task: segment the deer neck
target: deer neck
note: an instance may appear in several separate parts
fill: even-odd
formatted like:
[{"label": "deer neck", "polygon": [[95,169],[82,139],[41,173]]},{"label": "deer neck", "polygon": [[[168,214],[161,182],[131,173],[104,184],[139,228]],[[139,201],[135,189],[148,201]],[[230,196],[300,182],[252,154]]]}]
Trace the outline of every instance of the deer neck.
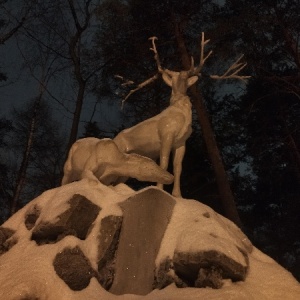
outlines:
[{"label": "deer neck", "polygon": [[170,101],[170,105],[173,106],[182,108],[184,107],[189,109],[191,108],[191,104],[190,99],[186,94],[178,93],[172,93]]},{"label": "deer neck", "polygon": [[139,164],[136,162],[141,162],[135,157],[140,157],[137,155],[133,155],[125,154],[123,159],[121,163],[114,164],[114,166],[113,170],[116,175],[120,176],[124,176],[126,175],[130,177],[134,177],[135,172],[139,171],[138,170]]}]

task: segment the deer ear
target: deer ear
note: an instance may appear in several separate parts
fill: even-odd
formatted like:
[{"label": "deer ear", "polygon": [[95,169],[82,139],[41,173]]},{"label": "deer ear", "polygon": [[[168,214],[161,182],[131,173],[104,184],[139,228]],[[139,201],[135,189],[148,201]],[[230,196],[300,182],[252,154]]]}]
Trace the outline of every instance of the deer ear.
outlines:
[{"label": "deer ear", "polygon": [[172,87],[172,80],[171,76],[170,76],[164,72],[163,71],[162,77],[164,81],[168,86]]},{"label": "deer ear", "polygon": [[188,79],[187,83],[188,87],[192,86],[198,79],[198,76],[193,76],[189,78]]}]

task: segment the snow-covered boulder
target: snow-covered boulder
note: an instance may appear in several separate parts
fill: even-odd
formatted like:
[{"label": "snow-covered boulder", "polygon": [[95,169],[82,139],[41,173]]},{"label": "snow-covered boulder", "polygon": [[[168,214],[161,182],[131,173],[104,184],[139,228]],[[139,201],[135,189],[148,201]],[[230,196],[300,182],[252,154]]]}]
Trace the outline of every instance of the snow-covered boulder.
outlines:
[{"label": "snow-covered boulder", "polygon": [[112,188],[86,180],[82,180],[46,192],[32,201],[3,224],[0,228],[0,299],[12,300],[31,299],[64,300],[73,299],[116,299],[120,294],[122,299],[215,299],[296,299],[294,296],[300,294],[299,284],[289,273],[255,248],[247,238],[234,224],[205,205],[193,200],[179,199],[155,187],[151,187],[135,192],[123,184]]}]

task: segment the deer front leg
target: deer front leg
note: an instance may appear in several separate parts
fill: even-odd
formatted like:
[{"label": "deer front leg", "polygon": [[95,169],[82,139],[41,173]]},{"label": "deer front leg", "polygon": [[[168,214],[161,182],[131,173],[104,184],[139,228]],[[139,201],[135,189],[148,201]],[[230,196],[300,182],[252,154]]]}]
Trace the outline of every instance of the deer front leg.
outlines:
[{"label": "deer front leg", "polygon": [[182,163],[185,152],[185,145],[183,145],[176,149],[175,148],[173,162],[174,183],[173,188],[172,195],[176,197],[182,197],[181,195],[180,182],[180,178],[182,170]]},{"label": "deer front leg", "polygon": [[[169,162],[170,153],[172,148],[173,143],[173,139],[174,139],[172,134],[168,134],[170,135],[160,137],[162,141],[160,152],[160,166],[163,170],[167,170]],[[159,183],[157,183],[157,187],[163,189],[163,184]]]},{"label": "deer front leg", "polygon": [[94,175],[93,171],[89,170],[90,169],[86,169],[82,171],[80,175],[80,179],[88,179],[88,181],[92,184],[97,184],[99,183],[99,179]]}]

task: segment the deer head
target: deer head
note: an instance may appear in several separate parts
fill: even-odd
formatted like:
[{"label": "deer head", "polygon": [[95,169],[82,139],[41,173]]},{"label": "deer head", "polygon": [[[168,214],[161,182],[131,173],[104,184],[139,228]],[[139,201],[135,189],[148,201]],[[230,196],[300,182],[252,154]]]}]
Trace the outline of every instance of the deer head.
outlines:
[{"label": "deer head", "polygon": [[[186,95],[187,89],[195,83],[198,79],[202,67],[200,67],[201,63],[195,69],[193,57],[191,57],[191,68],[187,71],[183,71],[177,72],[162,68],[161,65],[156,47],[155,43],[156,37],[152,37],[148,39],[152,41],[152,48],[149,48],[155,53],[154,57],[156,61],[159,73],[161,73],[163,79],[166,84],[172,88],[172,95]],[[210,54],[210,52],[206,58],[205,56],[205,61]],[[203,61],[202,65],[205,63]]]}]

